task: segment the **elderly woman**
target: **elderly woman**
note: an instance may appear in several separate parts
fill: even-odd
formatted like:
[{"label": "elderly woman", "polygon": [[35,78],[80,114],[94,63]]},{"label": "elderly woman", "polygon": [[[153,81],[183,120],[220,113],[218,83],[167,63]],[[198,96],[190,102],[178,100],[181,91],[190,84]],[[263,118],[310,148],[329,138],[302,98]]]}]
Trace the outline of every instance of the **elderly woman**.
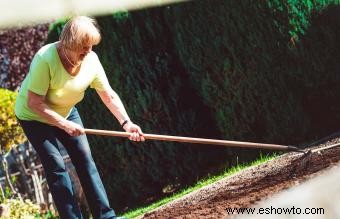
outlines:
[{"label": "elderly woman", "polygon": [[130,133],[130,140],[137,141],[145,141],[140,127],[131,121],[119,97],[111,88],[102,66],[96,54],[92,51],[92,47],[100,42],[101,36],[94,19],[82,16],[71,19],[67,22],[60,36],[60,41],[43,46],[35,55],[31,64],[29,72],[22,84],[15,104],[15,113],[27,137],[37,152],[41,160],[49,187],[61,218],[83,218],[76,202],[69,175],[66,170],[59,146],[60,143],[65,147],[75,167],[92,213],[94,218],[116,218],[114,211],[110,206],[106,193],[91,154],[89,146],[82,122],[75,105],[83,99],[85,90],[89,87],[94,88],[106,106],[110,110],[126,132]]}]

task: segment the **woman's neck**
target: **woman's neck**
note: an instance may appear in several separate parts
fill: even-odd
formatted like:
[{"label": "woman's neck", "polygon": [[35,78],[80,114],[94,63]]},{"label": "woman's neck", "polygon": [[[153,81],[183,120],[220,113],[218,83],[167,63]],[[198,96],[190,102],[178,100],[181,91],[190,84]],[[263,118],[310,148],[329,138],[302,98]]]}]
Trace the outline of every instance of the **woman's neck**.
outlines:
[{"label": "woman's neck", "polygon": [[70,59],[66,53],[65,49],[62,47],[61,50],[62,51],[64,56],[69,64],[73,67],[75,67],[79,65],[78,63],[78,65],[72,61],[71,62],[71,57]]}]

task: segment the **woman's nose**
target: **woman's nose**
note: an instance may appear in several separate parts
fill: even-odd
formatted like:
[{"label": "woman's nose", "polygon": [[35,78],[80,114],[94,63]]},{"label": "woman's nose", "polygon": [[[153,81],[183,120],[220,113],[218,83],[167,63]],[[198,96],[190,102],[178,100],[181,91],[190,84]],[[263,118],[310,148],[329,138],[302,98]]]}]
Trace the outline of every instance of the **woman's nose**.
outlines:
[{"label": "woman's nose", "polygon": [[84,52],[88,53],[91,52],[92,48],[92,46],[89,46],[84,48]]}]

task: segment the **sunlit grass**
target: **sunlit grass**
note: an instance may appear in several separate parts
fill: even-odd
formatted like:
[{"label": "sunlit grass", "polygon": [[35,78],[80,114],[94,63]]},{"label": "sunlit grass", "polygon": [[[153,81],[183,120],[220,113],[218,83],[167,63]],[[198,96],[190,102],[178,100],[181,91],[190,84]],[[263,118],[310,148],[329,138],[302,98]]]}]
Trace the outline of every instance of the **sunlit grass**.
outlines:
[{"label": "sunlit grass", "polygon": [[278,156],[274,154],[275,155],[260,155],[260,158],[252,162],[244,164],[238,164],[238,165],[225,170],[224,172],[218,175],[210,176],[197,182],[196,184],[190,187],[184,189],[168,197],[163,198],[159,200],[152,204],[142,207],[134,209],[124,214],[125,217],[130,218],[135,218],[155,209],[161,206],[177,199],[183,196],[215,182],[224,178],[232,175],[246,168],[255,166],[261,164],[270,160]]}]

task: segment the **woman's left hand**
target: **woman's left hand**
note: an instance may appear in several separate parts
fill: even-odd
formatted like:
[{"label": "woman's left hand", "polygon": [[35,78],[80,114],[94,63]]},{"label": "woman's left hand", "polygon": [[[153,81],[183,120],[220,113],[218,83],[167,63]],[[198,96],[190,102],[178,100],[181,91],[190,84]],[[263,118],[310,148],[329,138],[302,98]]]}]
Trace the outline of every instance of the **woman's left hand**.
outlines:
[{"label": "woman's left hand", "polygon": [[130,121],[129,122],[123,126],[123,127],[125,131],[130,133],[129,139],[133,141],[145,141],[144,135],[141,129],[138,125],[135,124]]}]

